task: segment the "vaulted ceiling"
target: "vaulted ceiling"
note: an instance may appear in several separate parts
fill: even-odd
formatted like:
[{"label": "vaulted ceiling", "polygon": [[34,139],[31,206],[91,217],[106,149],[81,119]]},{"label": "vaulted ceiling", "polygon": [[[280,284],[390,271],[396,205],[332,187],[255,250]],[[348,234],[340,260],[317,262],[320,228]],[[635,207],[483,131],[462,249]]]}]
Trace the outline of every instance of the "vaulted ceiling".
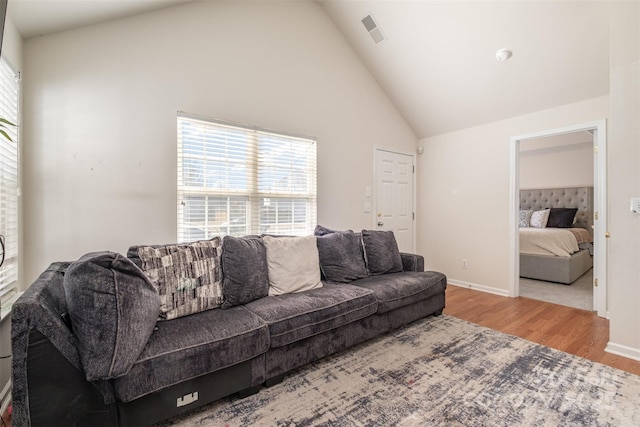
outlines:
[{"label": "vaulted ceiling", "polygon": [[[416,133],[421,138],[478,125],[604,95],[609,93],[609,49],[608,2],[562,1],[361,1],[327,0],[321,4],[404,116]],[[370,14],[387,38],[376,45],[360,20]],[[514,52],[509,60],[501,62],[496,59],[496,51],[506,47]]]},{"label": "vaulted ceiling", "polygon": [[18,30],[24,39],[66,30],[150,11],[190,2],[195,0],[8,0],[8,10]]},{"label": "vaulted ceiling", "polygon": [[[609,94],[609,38],[608,1],[513,1],[349,0],[317,0],[402,114],[419,138],[461,129],[604,95]],[[9,10],[18,30],[26,38],[192,1],[189,0],[9,0]],[[371,14],[386,40],[378,44],[374,42],[360,20]],[[506,47],[514,52],[512,58],[503,62],[496,61],[496,50]]]}]

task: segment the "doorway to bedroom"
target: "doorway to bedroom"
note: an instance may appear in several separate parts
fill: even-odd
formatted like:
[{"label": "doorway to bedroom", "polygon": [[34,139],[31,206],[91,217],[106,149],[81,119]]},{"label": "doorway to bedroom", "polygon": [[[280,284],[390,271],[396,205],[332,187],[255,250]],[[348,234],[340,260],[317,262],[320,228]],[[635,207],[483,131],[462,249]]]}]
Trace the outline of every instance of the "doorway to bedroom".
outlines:
[{"label": "doorway to bedroom", "polygon": [[605,125],[603,121],[512,138],[512,213],[516,223],[512,231],[513,244],[511,296],[522,296],[596,312],[600,317],[606,317],[606,222]]},{"label": "doorway to bedroom", "polygon": [[[593,300],[592,239],[587,237],[580,246],[568,230],[578,227],[592,232],[589,217],[593,215],[593,192],[594,178],[593,163],[594,153],[592,132],[581,131],[561,135],[557,135],[522,141],[519,155],[520,209],[541,210],[551,208],[546,224],[536,223],[536,227],[544,225],[544,229],[538,229],[532,225],[519,223],[519,227],[530,227],[530,230],[520,230],[520,296],[587,310],[594,311]],[[571,265],[570,256],[582,249],[587,251],[585,260],[580,261],[578,266]],[[547,264],[555,254],[569,258],[563,263]],[[555,233],[565,236],[567,240],[555,241]]]}]

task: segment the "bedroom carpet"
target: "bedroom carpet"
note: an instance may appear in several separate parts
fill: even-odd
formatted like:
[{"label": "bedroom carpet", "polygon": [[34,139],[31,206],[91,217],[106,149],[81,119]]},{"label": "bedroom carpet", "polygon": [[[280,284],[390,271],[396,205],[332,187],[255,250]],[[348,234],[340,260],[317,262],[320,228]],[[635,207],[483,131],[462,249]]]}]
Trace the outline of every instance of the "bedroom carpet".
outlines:
[{"label": "bedroom carpet", "polygon": [[524,278],[520,278],[520,296],[586,310],[593,311],[593,269],[591,269],[570,285],[566,285],[555,283],[529,279]]},{"label": "bedroom carpet", "polygon": [[279,384],[244,399],[226,398],[161,426],[392,426],[623,426],[640,425],[640,377],[452,317],[444,315],[421,320],[397,331],[299,369]]}]

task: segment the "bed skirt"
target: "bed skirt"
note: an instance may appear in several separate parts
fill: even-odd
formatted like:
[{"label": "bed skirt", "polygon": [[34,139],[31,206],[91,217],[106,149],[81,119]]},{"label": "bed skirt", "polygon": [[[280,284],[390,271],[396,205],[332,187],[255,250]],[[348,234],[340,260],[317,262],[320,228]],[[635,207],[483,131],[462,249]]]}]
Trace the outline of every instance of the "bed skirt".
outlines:
[{"label": "bed skirt", "polygon": [[593,265],[593,259],[588,250],[581,250],[568,257],[563,257],[539,255],[520,254],[520,277],[560,283],[568,285],[572,283],[589,270]]}]

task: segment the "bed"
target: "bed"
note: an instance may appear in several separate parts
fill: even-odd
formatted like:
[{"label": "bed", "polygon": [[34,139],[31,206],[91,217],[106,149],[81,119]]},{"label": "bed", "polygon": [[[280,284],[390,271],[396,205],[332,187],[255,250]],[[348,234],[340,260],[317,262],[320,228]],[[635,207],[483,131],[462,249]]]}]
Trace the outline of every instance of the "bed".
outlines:
[{"label": "bed", "polygon": [[533,227],[520,227],[520,277],[559,283],[569,285],[593,267],[593,240],[592,236],[593,214],[593,187],[571,187],[569,188],[539,189],[527,189],[520,190],[520,211],[539,211],[537,220],[542,216],[539,212],[549,208],[554,208],[554,214],[562,213],[566,214],[572,209],[576,210],[574,222],[568,226],[564,223],[561,228],[552,226],[559,223],[549,223],[550,227],[539,228]]}]

